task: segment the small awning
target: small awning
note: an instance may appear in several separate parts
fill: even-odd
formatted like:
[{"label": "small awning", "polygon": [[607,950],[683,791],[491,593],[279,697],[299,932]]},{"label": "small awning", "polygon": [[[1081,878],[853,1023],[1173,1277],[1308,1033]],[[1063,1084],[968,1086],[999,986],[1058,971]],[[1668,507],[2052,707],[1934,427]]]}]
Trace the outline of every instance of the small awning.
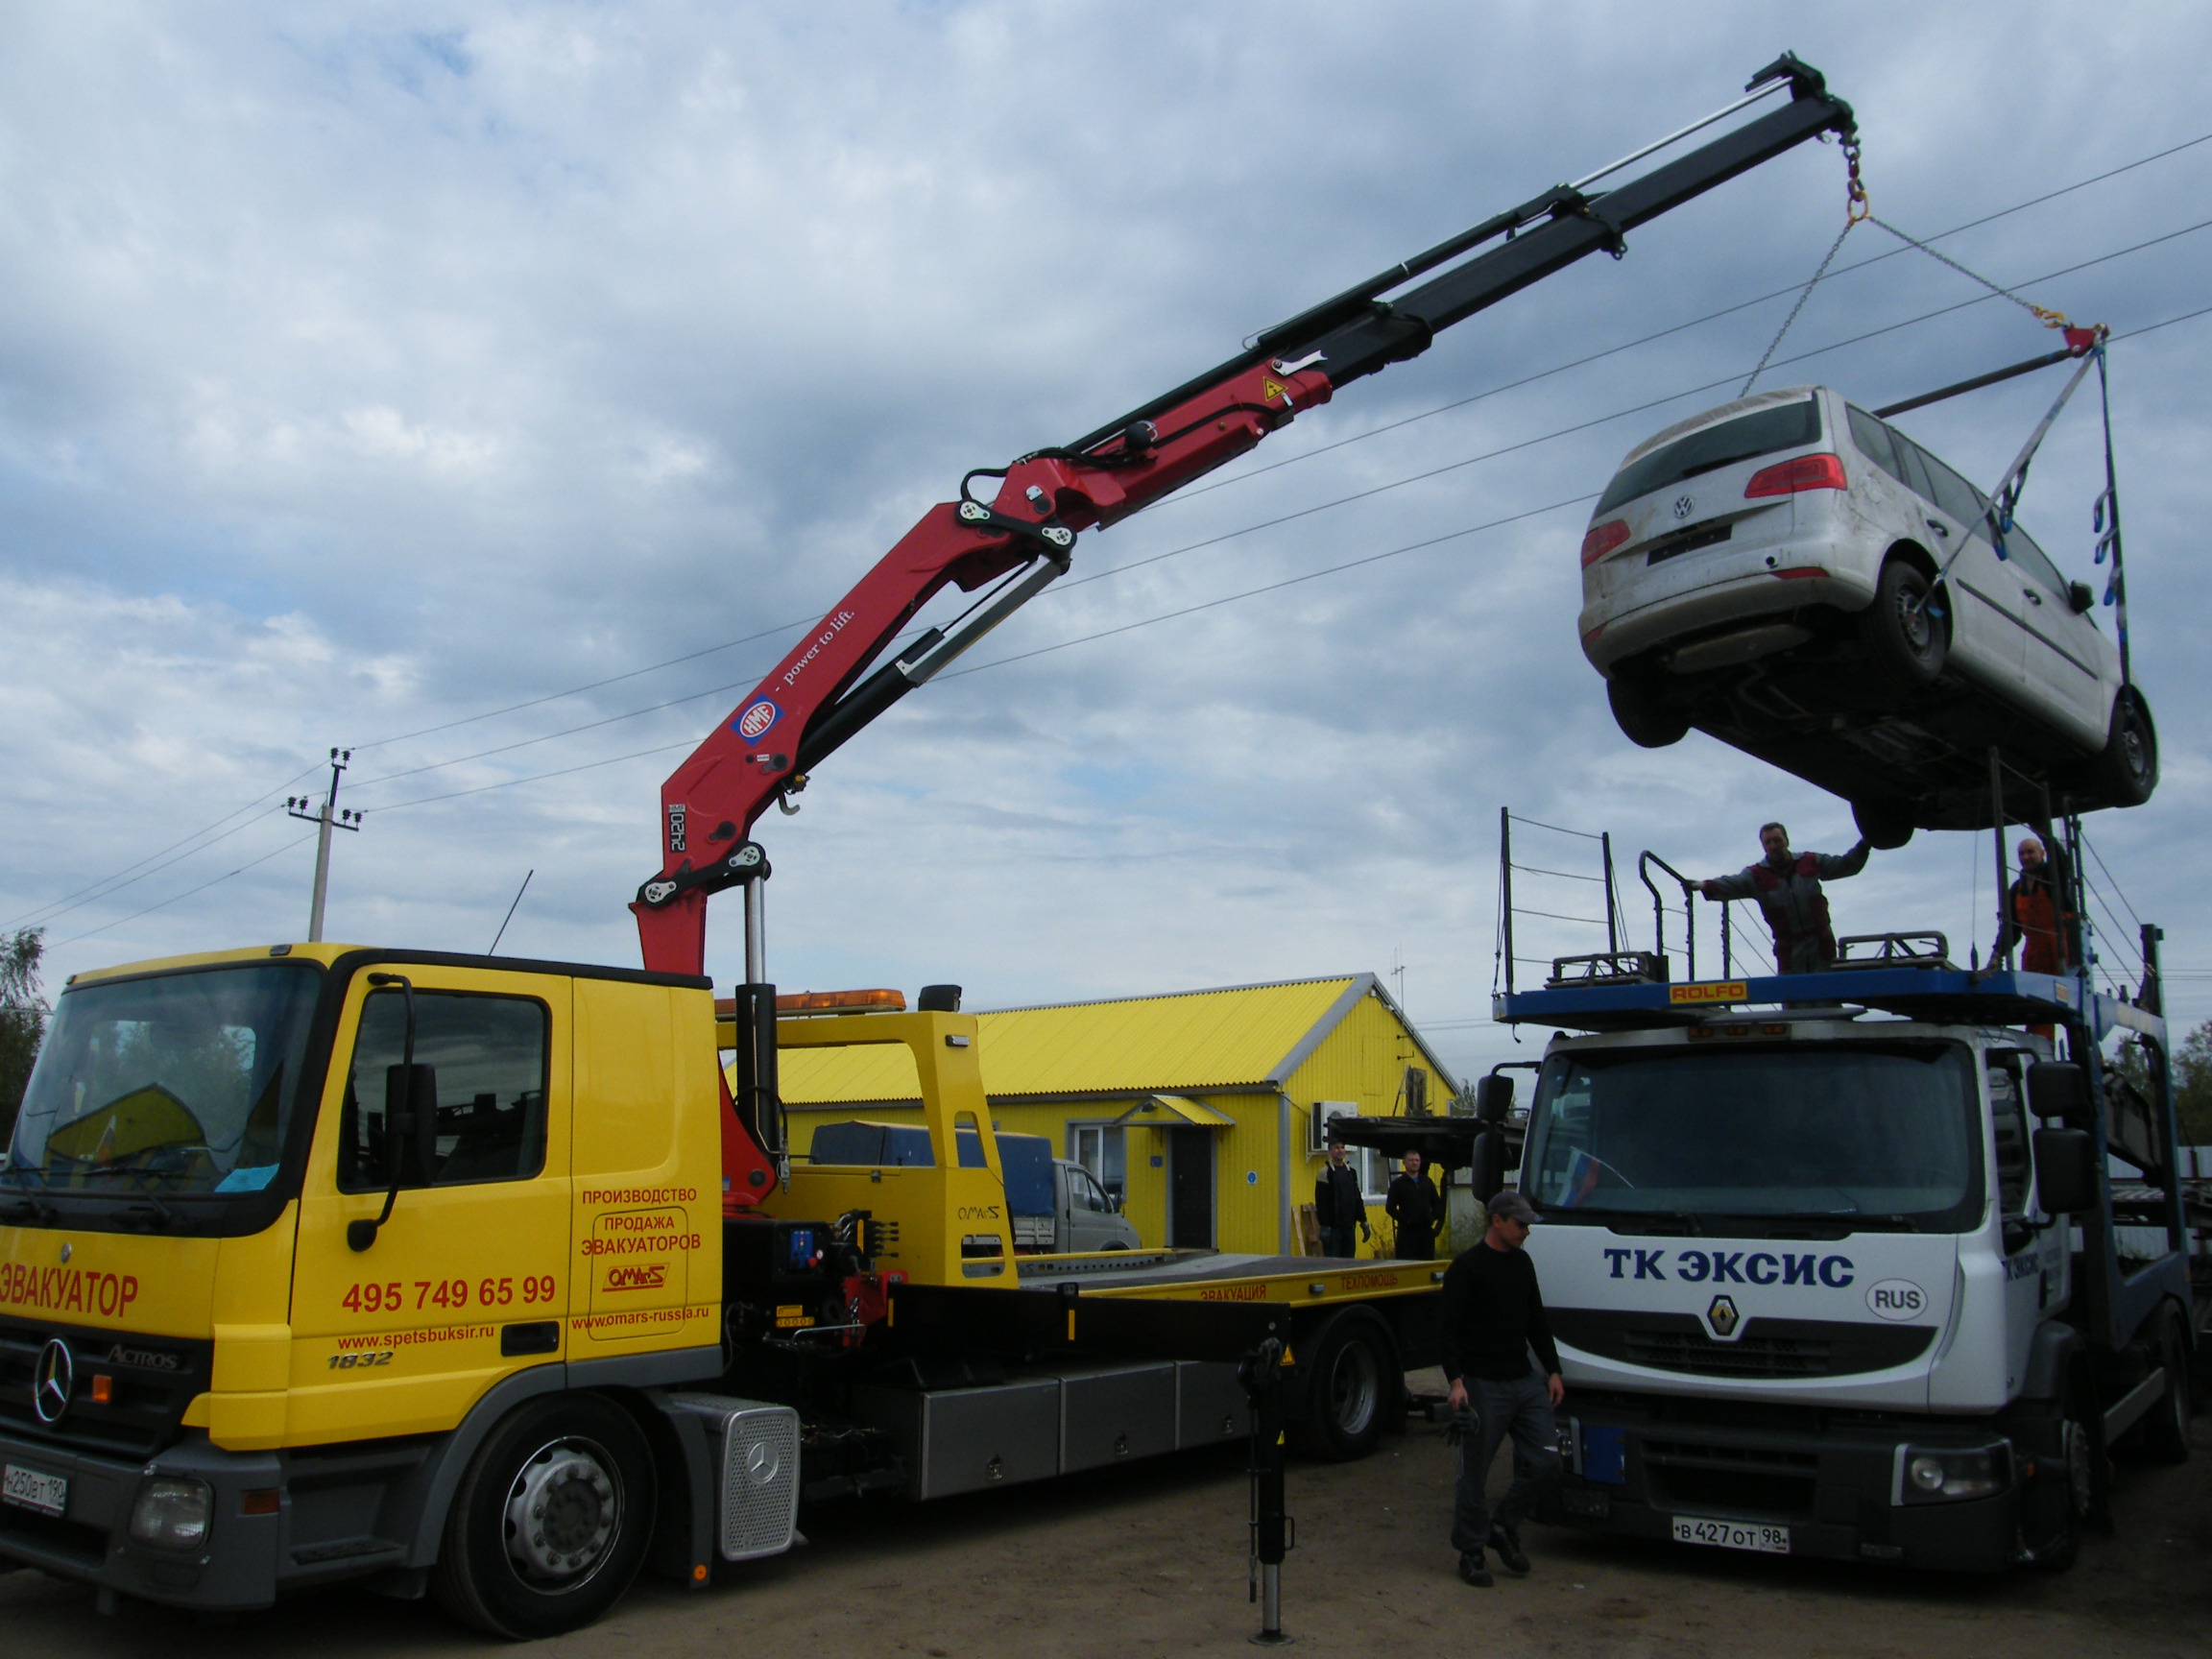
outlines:
[{"label": "small awning", "polygon": [[1163,1128],[1189,1126],[1211,1128],[1227,1128],[1236,1126],[1233,1118],[1190,1097],[1166,1094],[1154,1094],[1132,1106],[1112,1121],[1114,1125]]}]

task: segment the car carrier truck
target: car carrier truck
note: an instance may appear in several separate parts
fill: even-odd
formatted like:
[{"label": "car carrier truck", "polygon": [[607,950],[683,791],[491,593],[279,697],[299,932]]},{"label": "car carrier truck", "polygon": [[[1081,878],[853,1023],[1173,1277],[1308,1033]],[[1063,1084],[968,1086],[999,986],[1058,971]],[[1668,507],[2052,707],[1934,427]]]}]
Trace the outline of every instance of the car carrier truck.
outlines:
[{"label": "car carrier truck", "polygon": [[1836,972],[1670,983],[1662,956],[1563,959],[1547,988],[1499,996],[1498,1019],[1553,1027],[1528,1110],[1520,1187],[1544,1218],[1530,1238],[1570,1387],[1561,1431],[1568,1470],[1543,1518],[1591,1531],[1726,1548],[1964,1570],[2063,1569],[2108,1503],[2107,1454],[2127,1447],[2169,1462],[2187,1456],[2193,1379],[2212,1297],[2205,1197],[2179,1173],[2153,930],[2145,930],[2152,976],[2133,998],[2096,991],[2085,975],[1954,968],[1936,934],[1850,941]]},{"label": "car carrier truck", "polygon": [[[76,974],[61,995],[0,1176],[0,1557],[178,1607],[247,1608],[339,1579],[437,1598],[463,1620],[511,1637],[572,1629],[610,1606],[647,1560],[704,1587],[713,1564],[783,1550],[801,1500],[878,1491],[926,1499],[1252,1433],[1262,1470],[1254,1543],[1266,1629],[1276,1629],[1284,1545],[1277,1422],[1334,1456],[1369,1449],[1408,1368],[1429,1360],[1434,1267],[1163,1254],[1050,1261],[1019,1258],[975,1053],[976,1022],[941,993],[910,1012],[871,995],[780,998],[765,970],[765,852],[750,831],[771,804],[790,812],[813,767],[1070,567],[1079,533],[1117,521],[1235,458],[1349,383],[1425,351],[1440,331],[1597,252],[1624,253],[1626,233],[1805,141],[1836,135],[1857,163],[1852,113],[1813,69],[1785,54],[1726,108],[1572,184],[1556,186],[1259,335],[1239,355],[1079,439],[972,472],[832,608],[665,782],[655,823],[661,860],[635,900],[644,970],[285,943]],[[929,1166],[793,1164],[776,1088],[780,1048],[890,1044],[911,1055],[932,1148]],[[746,977],[720,1020],[704,966],[708,899],[742,887]],[[903,639],[924,605],[950,588],[977,597],[961,616]]]}]

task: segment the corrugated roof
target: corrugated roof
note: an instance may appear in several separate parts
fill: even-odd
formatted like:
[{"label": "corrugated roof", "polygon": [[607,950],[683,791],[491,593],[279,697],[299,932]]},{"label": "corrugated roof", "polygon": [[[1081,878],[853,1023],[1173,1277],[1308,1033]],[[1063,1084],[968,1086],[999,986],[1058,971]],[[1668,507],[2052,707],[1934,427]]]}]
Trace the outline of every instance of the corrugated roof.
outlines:
[{"label": "corrugated roof", "polygon": [[[1345,993],[1373,985],[1372,974],[1349,975],[1119,999],[989,1011],[979,1014],[980,1065],[985,1091],[994,1097],[1160,1091],[1195,1092],[1280,1084],[1323,1021],[1354,1002]],[[909,1055],[896,1047],[784,1050],[779,1059],[781,1094],[791,1105],[855,1100],[913,1098],[917,1087]]]}]

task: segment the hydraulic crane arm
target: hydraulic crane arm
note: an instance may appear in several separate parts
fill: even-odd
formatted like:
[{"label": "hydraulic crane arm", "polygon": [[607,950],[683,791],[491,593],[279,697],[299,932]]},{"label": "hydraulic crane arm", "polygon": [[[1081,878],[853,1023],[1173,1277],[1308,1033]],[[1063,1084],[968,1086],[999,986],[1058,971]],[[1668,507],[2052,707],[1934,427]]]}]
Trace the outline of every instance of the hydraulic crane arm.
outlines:
[{"label": "hydraulic crane arm", "polygon": [[[1440,331],[1599,250],[1621,256],[1628,230],[1823,132],[1855,137],[1852,108],[1828,93],[1821,74],[1786,53],[1750,82],[1746,98],[1574,184],[1554,187],[1261,334],[1238,356],[1067,445],[1037,450],[1003,469],[979,469],[963,480],[959,500],[932,507],[678,768],[661,788],[662,865],[633,902],[648,969],[695,974],[703,972],[706,902],[713,891],[765,878],[767,859],[748,834],[760,813],[805,786],[809,770],[915,686],[925,683],[1069,568],[1077,533],[1116,522],[1235,458],[1343,385],[1424,351]],[[1787,102],[1612,189],[1588,187],[1631,163],[1786,88]],[[928,630],[870,673],[910,619],[948,586],[974,593],[998,583],[952,625]],[[761,981],[756,906],[748,906],[748,981]],[[738,1114],[772,1149],[779,1139],[743,1100]],[[988,501],[970,493],[978,477],[999,481]],[[755,1025],[772,1050],[772,1008]],[[763,1077],[761,1106],[771,1105],[773,1081]],[[757,1158],[745,1175],[766,1175]]]}]

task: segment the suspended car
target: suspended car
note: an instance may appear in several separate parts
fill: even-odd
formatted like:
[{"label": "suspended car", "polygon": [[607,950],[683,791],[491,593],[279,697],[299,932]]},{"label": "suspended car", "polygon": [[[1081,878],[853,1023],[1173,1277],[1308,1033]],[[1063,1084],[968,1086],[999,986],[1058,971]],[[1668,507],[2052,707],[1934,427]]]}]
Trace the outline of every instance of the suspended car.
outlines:
[{"label": "suspended car", "polygon": [[2039,784],[2056,811],[2142,805],[2158,781],[2155,730],[2141,691],[2124,681],[2119,650],[2096,623],[2090,588],[2065,579],[2022,527],[1995,530],[1988,496],[1900,432],[1824,387],[1796,387],[1741,398],[1671,426],[1630,451],[1600,498],[1582,545],[1582,650],[1607,680],[1610,705],[1623,733],[1642,747],[1667,747],[1695,728],[1850,801],[1860,828],[1877,846],[1900,846],[1915,829],[1979,829],[1992,824],[1990,751],[2001,756],[2009,817],[2032,813]]}]

